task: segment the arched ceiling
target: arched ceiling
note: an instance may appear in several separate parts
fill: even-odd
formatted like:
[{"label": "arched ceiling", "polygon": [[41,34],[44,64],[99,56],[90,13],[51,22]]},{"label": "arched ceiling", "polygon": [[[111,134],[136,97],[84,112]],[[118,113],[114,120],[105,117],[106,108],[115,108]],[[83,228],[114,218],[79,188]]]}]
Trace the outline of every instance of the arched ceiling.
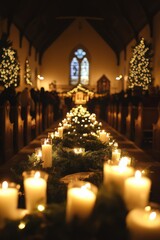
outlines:
[{"label": "arched ceiling", "polygon": [[41,57],[45,51],[58,37],[77,17],[84,17],[93,28],[97,31],[113,50],[118,58],[120,53],[133,38],[137,39],[138,34],[143,27],[149,23],[151,35],[152,33],[153,18],[160,9],[160,0],[83,0],[79,1],[67,0],[16,0],[12,1],[8,0],[0,0],[0,19],[7,18],[8,22],[8,32],[12,23],[14,23],[18,28],[20,32],[20,40],[24,36],[30,41],[30,46],[34,46]]}]

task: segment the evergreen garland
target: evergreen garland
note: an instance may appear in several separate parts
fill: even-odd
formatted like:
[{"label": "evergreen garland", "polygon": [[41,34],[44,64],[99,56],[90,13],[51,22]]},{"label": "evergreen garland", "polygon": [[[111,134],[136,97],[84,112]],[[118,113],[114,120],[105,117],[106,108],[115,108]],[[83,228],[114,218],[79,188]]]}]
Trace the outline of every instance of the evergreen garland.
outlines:
[{"label": "evergreen garland", "polygon": [[[25,215],[25,217],[19,220],[11,221],[7,221],[4,227],[0,232],[0,239],[11,240],[11,239],[18,240],[48,240],[52,239],[61,240],[67,240],[75,239],[79,240],[83,239],[90,240],[103,240],[104,238],[110,240],[128,240],[128,233],[126,228],[125,219],[127,212],[125,205],[122,199],[118,194],[116,188],[111,186],[110,189],[106,189],[103,185],[103,165],[105,160],[111,158],[112,145],[111,147],[109,143],[102,143],[98,137],[98,132],[101,128],[99,123],[94,124],[95,128],[89,125],[90,121],[90,116],[85,110],[81,117],[79,110],[75,109],[75,116],[68,121],[74,122],[73,126],[72,123],[69,128],[65,130],[63,138],[57,137],[53,138],[53,163],[51,168],[43,169],[43,165],[41,160],[34,153],[28,156],[27,160],[15,163],[11,169],[12,178],[21,185],[19,199],[19,208],[25,208],[25,200],[22,175],[23,171],[32,170],[39,170],[46,171],[49,175],[47,186],[47,206],[43,212],[36,210],[31,214]],[[98,193],[96,203],[91,216],[81,223],[76,217],[71,223],[66,223],[66,213],[67,183],[62,179],[67,175],[81,172],[91,173],[93,174],[86,174],[86,176],[79,180],[90,182],[98,187]],[[85,152],[81,154],[77,154],[73,151],[74,147],[81,147],[85,148]],[[75,121],[76,116],[78,116],[77,120]],[[87,125],[85,128],[83,124]],[[83,129],[80,128],[80,124]]]}]

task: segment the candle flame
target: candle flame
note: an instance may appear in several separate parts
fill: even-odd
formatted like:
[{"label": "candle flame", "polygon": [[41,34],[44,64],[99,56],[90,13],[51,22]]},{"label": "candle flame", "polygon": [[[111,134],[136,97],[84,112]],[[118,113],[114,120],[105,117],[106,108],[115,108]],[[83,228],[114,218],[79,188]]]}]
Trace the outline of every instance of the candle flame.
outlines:
[{"label": "candle flame", "polygon": [[8,182],[6,181],[5,180],[2,184],[2,188],[5,189],[9,188],[8,187]]},{"label": "candle flame", "polygon": [[[131,164],[131,158],[124,156],[125,157],[121,157],[120,162],[122,161],[123,162],[123,166],[124,164],[126,168],[126,166]],[[117,148],[117,150],[118,150],[118,149]]]},{"label": "candle flame", "polygon": [[45,210],[45,206],[40,204],[40,205],[37,206],[38,211],[40,211],[41,212]]},{"label": "candle flame", "polygon": [[41,172],[37,171],[34,176],[34,178],[37,178],[35,179],[40,178],[40,173]]},{"label": "candle flame", "polygon": [[151,212],[151,206],[146,206],[145,209],[145,211],[149,212],[150,210]]},{"label": "candle flame", "polygon": [[157,214],[155,213],[157,212],[151,212],[149,216],[149,219],[152,221],[155,219]]},{"label": "candle flame", "polygon": [[119,162],[119,166],[120,168],[124,168],[127,167],[128,163],[128,159],[126,157],[122,157]]},{"label": "candle flame", "polygon": [[80,188],[82,189],[90,189],[91,188],[91,184],[89,183],[87,183]]},{"label": "candle flame", "polygon": [[142,175],[140,170],[137,170],[135,173],[135,177],[137,180],[141,178],[141,174]]},{"label": "candle flame", "polygon": [[21,230],[25,228],[26,227],[26,223],[23,221],[19,223],[18,228]]}]

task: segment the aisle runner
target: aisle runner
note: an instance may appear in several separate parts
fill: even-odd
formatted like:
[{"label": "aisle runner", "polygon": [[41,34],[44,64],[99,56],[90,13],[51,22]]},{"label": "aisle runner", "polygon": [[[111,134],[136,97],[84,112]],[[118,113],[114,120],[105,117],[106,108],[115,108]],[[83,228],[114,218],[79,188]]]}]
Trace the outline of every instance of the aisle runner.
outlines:
[{"label": "aisle runner", "polygon": [[[149,203],[149,197],[151,185],[151,180],[143,175],[145,171],[137,171],[134,167],[134,160],[125,152],[118,148],[118,144],[110,133],[105,129],[103,129],[102,123],[97,121],[95,113],[90,114],[85,107],[79,105],[71,110],[53,132],[48,132],[46,137],[41,140],[41,147],[36,149],[32,154],[28,156],[28,159],[15,164],[11,170],[16,184],[20,184],[18,190],[19,194],[17,198],[11,197],[10,188],[4,187],[1,192],[9,194],[2,199],[0,191],[0,207],[3,213],[0,217],[2,229],[0,232],[0,239],[65,239],[84,239],[91,240],[95,239],[99,240],[103,239],[116,240],[122,239],[125,240],[130,239],[130,235],[139,234],[143,237],[146,228],[148,232],[150,231],[147,224],[153,211],[151,205],[147,209],[147,215],[146,225],[142,226],[140,224],[134,216],[130,215],[134,209],[140,208],[144,210],[139,213],[139,218],[146,217],[146,212],[145,208]],[[156,223],[152,230],[152,236],[160,238]],[[12,206],[12,215],[7,215],[7,207],[4,201],[6,197],[7,205]],[[159,212],[154,219],[152,217],[152,224],[154,225],[154,221],[159,221]],[[136,227],[132,229],[130,222],[135,222]],[[18,197],[18,209],[15,205]],[[141,228],[140,233],[137,233],[137,228]]]}]

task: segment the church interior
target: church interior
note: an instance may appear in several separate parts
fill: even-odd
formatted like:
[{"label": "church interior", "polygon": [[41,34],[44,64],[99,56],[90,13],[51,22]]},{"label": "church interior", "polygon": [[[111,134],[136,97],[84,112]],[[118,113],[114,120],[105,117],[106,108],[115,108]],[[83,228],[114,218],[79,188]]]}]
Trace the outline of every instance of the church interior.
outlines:
[{"label": "church interior", "polygon": [[92,0],[75,2],[62,0],[23,0],[7,1],[1,0],[0,9],[0,240],[48,240],[52,239],[63,240],[79,239],[96,240],[160,240],[160,189],[159,185],[160,173],[160,44],[160,0]]}]

